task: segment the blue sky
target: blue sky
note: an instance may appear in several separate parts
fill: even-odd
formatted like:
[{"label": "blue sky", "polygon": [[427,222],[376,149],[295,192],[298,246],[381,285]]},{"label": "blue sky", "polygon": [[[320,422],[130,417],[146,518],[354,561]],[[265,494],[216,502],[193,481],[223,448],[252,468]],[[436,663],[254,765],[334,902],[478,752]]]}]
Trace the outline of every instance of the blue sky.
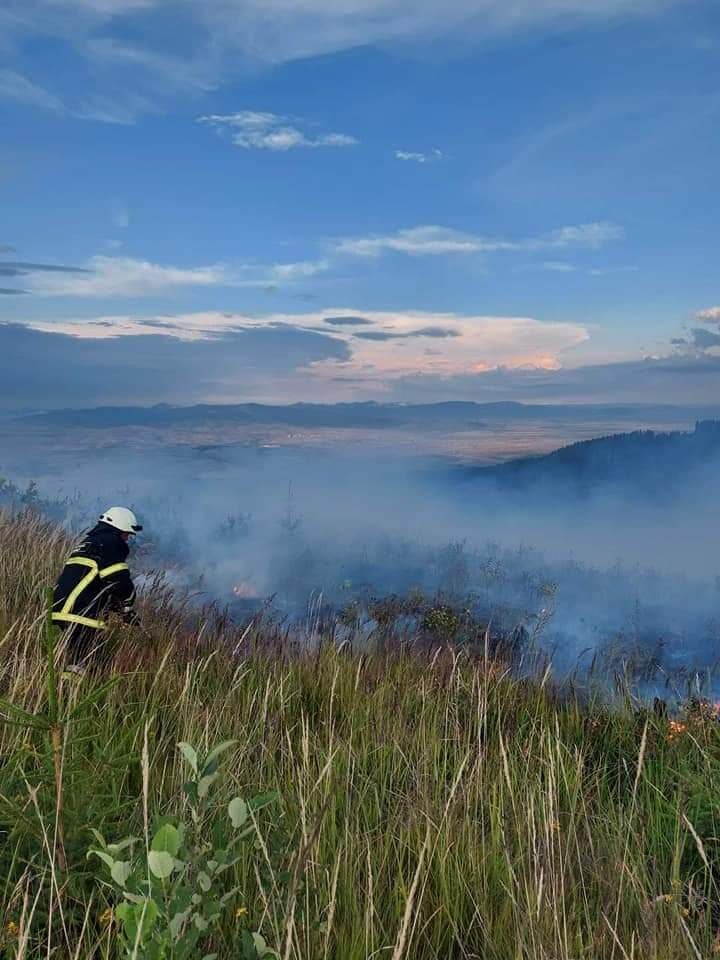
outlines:
[{"label": "blue sky", "polygon": [[[7,0],[0,12],[0,96],[4,133],[0,156],[0,350],[6,407],[63,406],[71,394],[90,403],[132,401],[498,398],[712,402],[720,395],[720,275],[718,260],[720,120],[720,9],[702,0],[266,0]],[[51,373],[31,390],[16,370],[26,354]]]}]

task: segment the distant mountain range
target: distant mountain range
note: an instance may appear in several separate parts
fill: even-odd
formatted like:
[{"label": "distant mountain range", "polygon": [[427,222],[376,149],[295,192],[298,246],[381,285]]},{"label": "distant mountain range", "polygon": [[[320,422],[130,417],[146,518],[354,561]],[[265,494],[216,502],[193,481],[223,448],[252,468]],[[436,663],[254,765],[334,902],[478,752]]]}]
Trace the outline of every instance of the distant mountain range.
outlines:
[{"label": "distant mountain range", "polygon": [[28,422],[58,426],[103,429],[134,426],[165,428],[226,424],[267,426],[282,425],[300,428],[400,428],[405,427],[426,428],[480,429],[484,426],[501,422],[546,421],[555,420],[585,422],[614,420],[655,423],[676,421],[681,413],[692,420],[720,416],[720,406],[697,408],[682,408],[668,405],[594,404],[537,405],[508,402],[483,403],[452,401],[430,404],[411,404],[366,402],[361,403],[269,405],[252,403],[182,406],[162,404],[146,407],[100,407],[89,409],[68,409],[29,415],[23,418]]},{"label": "distant mountain range", "polygon": [[693,475],[720,478],[720,419],[697,421],[694,431],[661,433],[648,430],[613,435],[571,444],[546,455],[516,459],[494,467],[468,467],[461,470],[461,478],[492,482],[505,491],[527,492],[545,489],[555,494],[564,490],[574,493],[585,494],[597,489],[614,487],[645,494],[655,498],[671,492]]}]

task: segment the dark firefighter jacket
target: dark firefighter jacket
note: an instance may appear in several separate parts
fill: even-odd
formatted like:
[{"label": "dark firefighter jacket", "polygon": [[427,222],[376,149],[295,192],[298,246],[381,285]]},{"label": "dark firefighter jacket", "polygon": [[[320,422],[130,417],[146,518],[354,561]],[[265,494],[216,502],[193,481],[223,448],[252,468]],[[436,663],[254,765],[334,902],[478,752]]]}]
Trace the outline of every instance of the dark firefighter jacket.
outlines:
[{"label": "dark firefighter jacket", "polygon": [[103,630],[105,626],[103,616],[111,612],[118,612],[126,618],[130,617],[135,597],[135,590],[126,561],[130,549],[119,532],[107,524],[100,522],[86,534],[83,541],[67,560],[55,588],[53,601],[52,620],[62,627],[72,624]]}]

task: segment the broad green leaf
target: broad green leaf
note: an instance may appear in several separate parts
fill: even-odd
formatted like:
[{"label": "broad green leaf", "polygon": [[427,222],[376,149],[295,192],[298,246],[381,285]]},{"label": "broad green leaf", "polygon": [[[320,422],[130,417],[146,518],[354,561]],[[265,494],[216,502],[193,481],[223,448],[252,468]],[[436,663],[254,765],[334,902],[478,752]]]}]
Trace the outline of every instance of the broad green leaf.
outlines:
[{"label": "broad green leaf", "polygon": [[198,796],[202,799],[206,797],[210,787],[217,777],[217,772],[203,777],[199,780],[197,787]]},{"label": "broad green leaf", "polygon": [[239,886],[233,888],[222,895],[220,899],[220,903],[223,907],[225,905],[236,896],[236,894],[240,892],[241,888]]},{"label": "broad green leaf", "polygon": [[213,900],[206,903],[205,908],[207,918],[213,922],[219,919],[222,911],[222,903],[218,900]]},{"label": "broad green leaf", "polygon": [[237,829],[243,826],[247,819],[249,814],[247,803],[242,799],[236,796],[229,804],[228,809],[228,813],[232,823],[233,827]]},{"label": "broad green leaf", "polygon": [[151,849],[158,852],[165,851],[175,857],[179,854],[181,840],[178,830],[171,824],[166,824],[160,827],[154,836],[151,845]]},{"label": "broad green leaf", "polygon": [[184,782],[183,788],[184,792],[192,804],[197,804],[198,796],[198,792],[197,783],[193,781]]},{"label": "broad green leaf", "polygon": [[269,955],[274,956],[274,951],[269,950],[267,943],[260,933],[256,932],[252,932],[252,937],[255,948],[259,957],[263,958]]},{"label": "broad green leaf", "polygon": [[193,920],[197,929],[203,932],[207,930],[209,926],[208,922],[198,913],[193,915]]},{"label": "broad green leaf", "polygon": [[235,739],[221,742],[212,749],[205,759],[201,773],[205,775],[215,772],[217,768],[217,762],[222,753],[237,745],[238,741]]},{"label": "broad green leaf", "polygon": [[131,864],[127,861],[115,861],[111,868],[111,876],[115,883],[124,888],[127,880],[132,872]]},{"label": "broad green leaf", "polygon": [[146,898],[142,896],[135,894],[125,890],[123,894],[126,899],[131,903],[136,904],[141,904],[145,902]]},{"label": "broad green leaf", "polygon": [[141,941],[145,940],[152,930],[156,922],[159,915],[159,909],[153,899],[146,899],[142,905],[139,904],[134,907],[138,923],[140,927],[140,935]]},{"label": "broad green leaf", "polygon": [[153,899],[138,898],[138,902],[133,905],[126,903],[120,904],[116,910],[116,915],[123,923],[125,935],[128,941],[134,945],[137,942],[141,943],[147,939],[156,923],[159,913],[159,909]]},{"label": "broad green leaf", "polygon": [[201,959],[204,960],[217,960],[218,955],[217,953],[213,953],[211,954],[207,954]]},{"label": "broad green leaf", "polygon": [[106,848],[108,852],[114,856],[131,846],[137,842],[137,838],[131,837],[114,844],[109,844]]},{"label": "broad green leaf", "polygon": [[122,921],[125,937],[130,943],[134,943],[137,939],[138,927],[135,910],[136,908],[130,904],[126,903],[121,903],[116,909],[115,914],[118,920]]},{"label": "broad green leaf", "polygon": [[98,850],[93,848],[87,851],[86,859],[89,859],[93,855],[97,856],[100,859],[111,869],[114,865],[115,861],[111,855],[103,850]]},{"label": "broad green leaf", "polygon": [[153,875],[160,879],[166,879],[172,874],[175,864],[173,856],[166,851],[151,850],[148,855],[148,866]]},{"label": "broad green leaf", "polygon": [[189,764],[196,776],[198,772],[198,758],[196,750],[188,743],[184,742],[179,742],[178,747]]},{"label": "broad green leaf", "polygon": [[184,885],[176,888],[169,907],[169,912],[171,915],[188,912],[191,904],[191,893]]},{"label": "broad green leaf", "polygon": [[103,849],[106,848],[107,845],[103,836],[100,832],[93,828],[90,828],[91,832],[97,841]]},{"label": "broad green leaf", "polygon": [[165,960],[166,956],[167,956],[164,945],[152,940],[144,945],[144,953],[143,960]]},{"label": "broad green leaf", "polygon": [[190,912],[191,911],[187,910],[175,914],[169,921],[169,929],[172,937],[176,939],[180,934],[183,926],[189,916]]},{"label": "broad green leaf", "polygon": [[271,791],[256,795],[247,801],[249,809],[253,811],[256,811],[280,799],[280,793],[276,791]]},{"label": "broad green leaf", "polygon": [[198,884],[203,892],[208,892],[212,886],[212,882],[210,878],[206,873],[201,871],[198,875]]}]

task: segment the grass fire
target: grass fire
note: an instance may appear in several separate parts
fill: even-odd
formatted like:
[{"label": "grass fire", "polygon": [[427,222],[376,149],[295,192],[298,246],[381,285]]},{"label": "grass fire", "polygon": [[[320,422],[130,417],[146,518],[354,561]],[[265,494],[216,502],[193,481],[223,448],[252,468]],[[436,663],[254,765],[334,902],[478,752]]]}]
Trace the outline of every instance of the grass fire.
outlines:
[{"label": "grass fire", "polygon": [[[519,675],[510,646],[453,642],[459,628],[451,609],[414,600],[419,641],[338,642],[318,618],[311,645],[293,638],[292,627],[257,618],[237,623],[218,609],[188,605],[160,579],[147,586],[141,599],[143,643],[120,623],[112,627],[113,658],[107,675],[74,679],[58,675],[49,659],[44,595],[68,548],[67,534],[31,511],[0,514],[0,891],[0,941],[5,957],[201,956],[365,959],[386,953],[395,958],[586,958],[711,956],[720,950],[717,797],[720,786],[720,705],[696,697],[668,707],[637,700],[621,690],[603,698],[542,673]],[[397,614],[397,599],[376,607],[375,618]]]}]

